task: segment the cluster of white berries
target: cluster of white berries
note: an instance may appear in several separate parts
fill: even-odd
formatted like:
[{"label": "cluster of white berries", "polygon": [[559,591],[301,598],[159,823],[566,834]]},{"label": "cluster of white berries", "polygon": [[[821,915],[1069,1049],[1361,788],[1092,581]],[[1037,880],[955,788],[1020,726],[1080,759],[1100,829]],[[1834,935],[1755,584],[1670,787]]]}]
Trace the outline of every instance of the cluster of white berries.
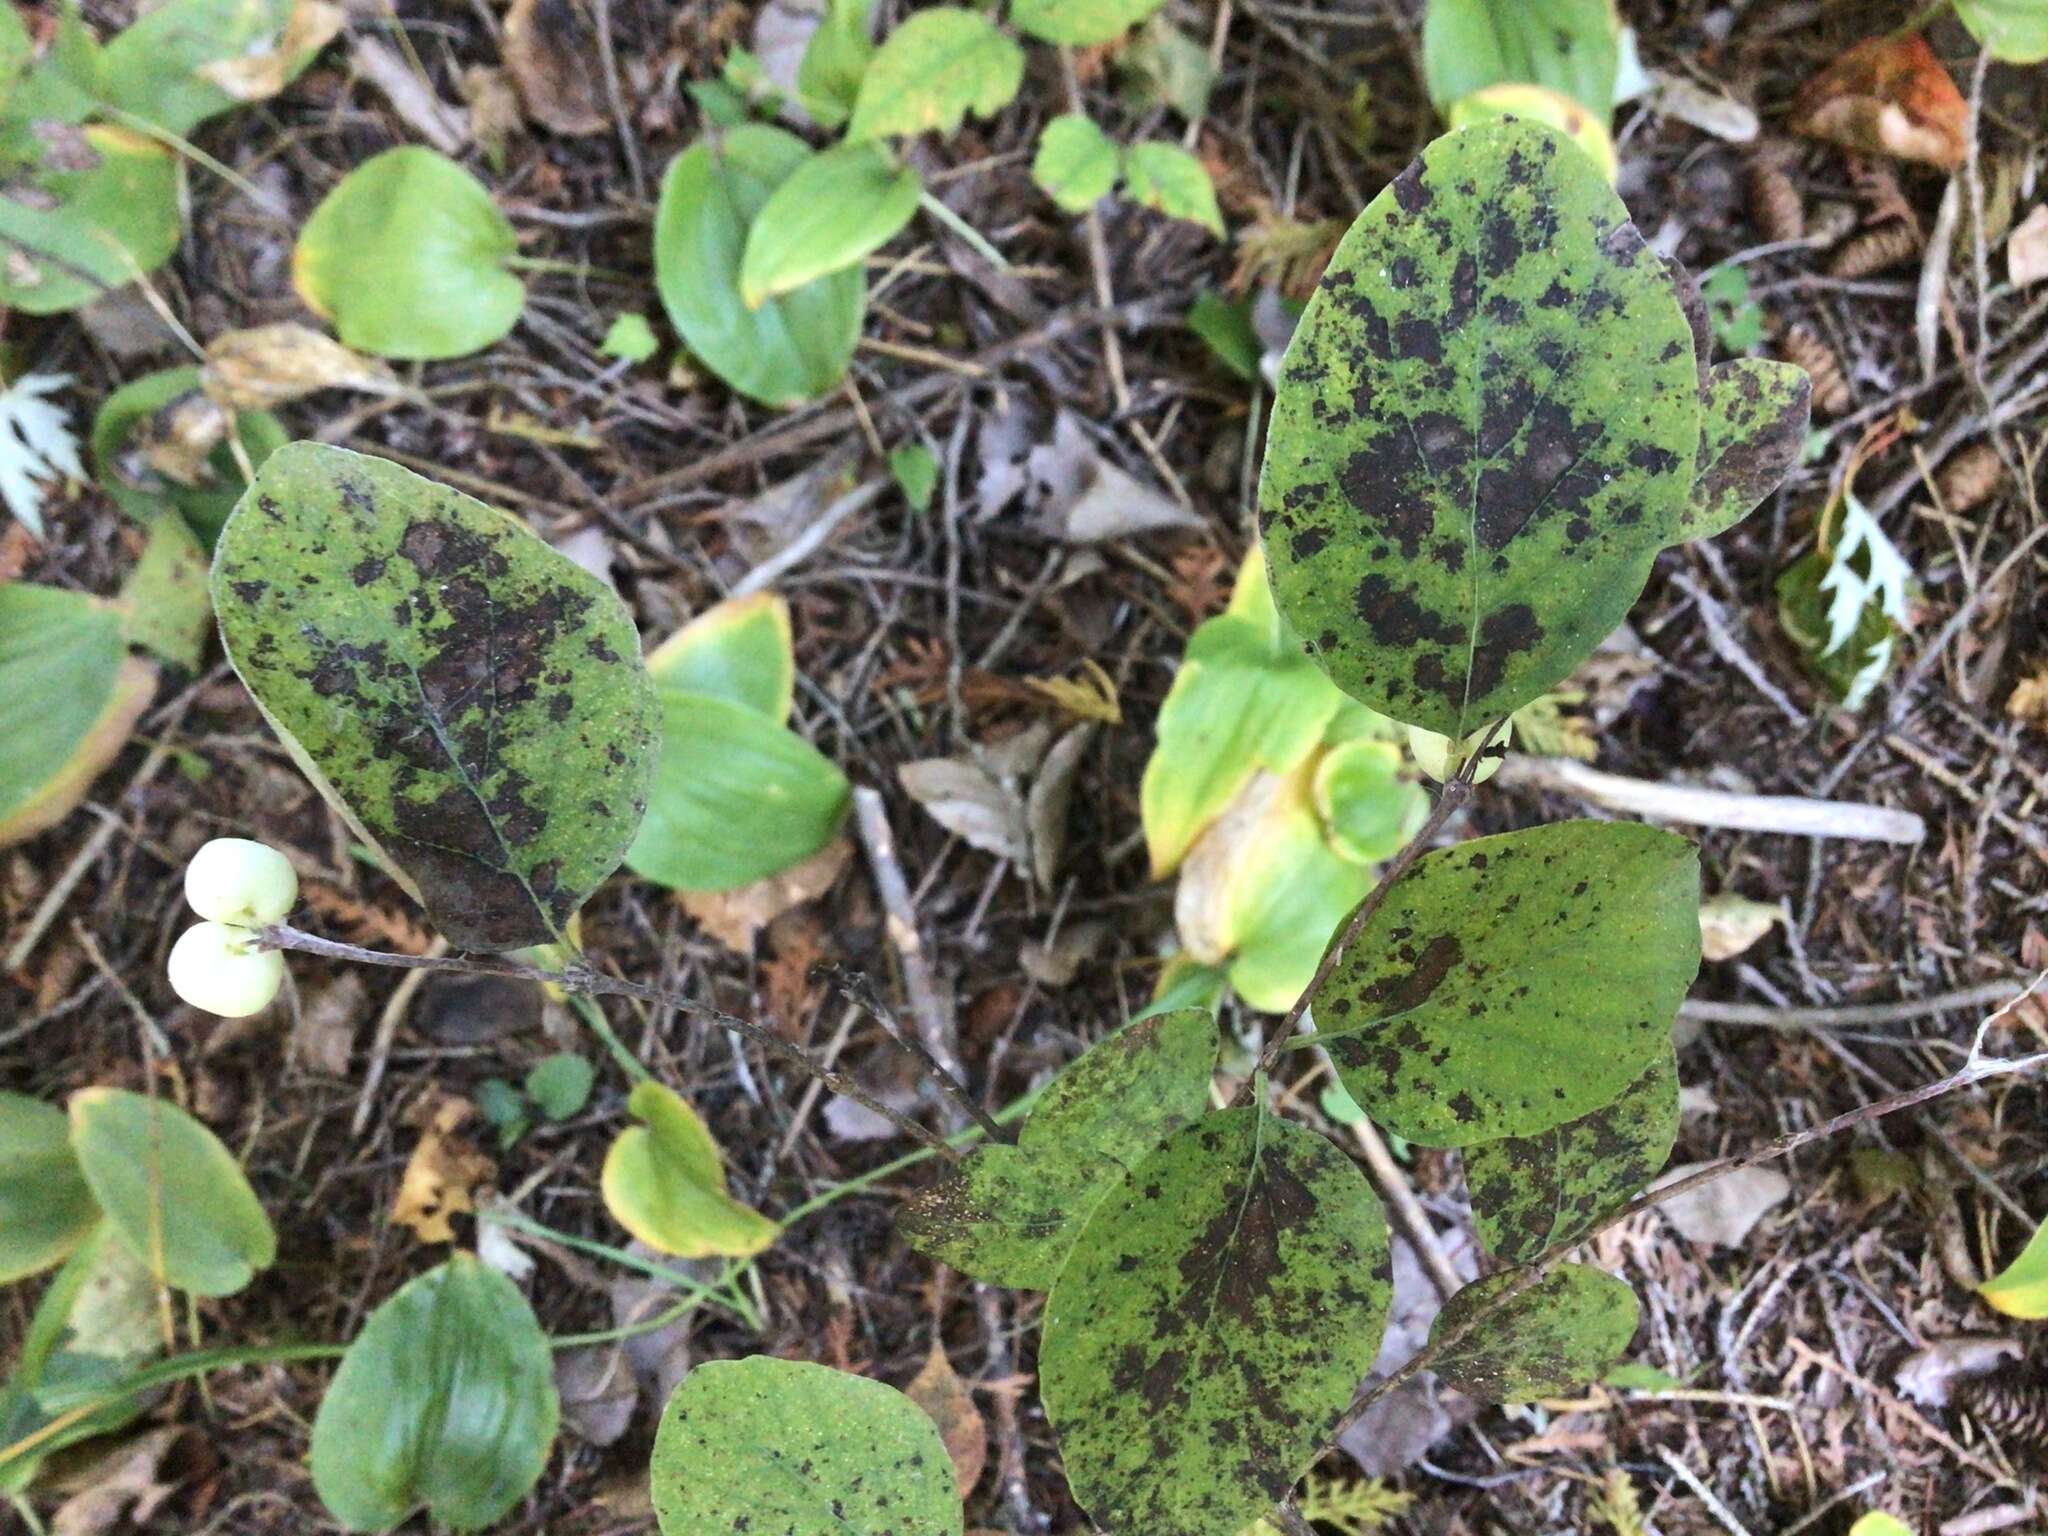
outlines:
[{"label": "cluster of white berries", "polygon": [[274,999],[284,980],[283,954],[260,946],[255,930],[283,920],[297,901],[297,874],[283,855],[267,845],[246,839],[225,838],[209,841],[196,853],[186,873],[185,892],[189,904],[204,920],[182,933],[170,952],[167,969],[173,990],[190,1005],[230,1019],[258,1013]]}]

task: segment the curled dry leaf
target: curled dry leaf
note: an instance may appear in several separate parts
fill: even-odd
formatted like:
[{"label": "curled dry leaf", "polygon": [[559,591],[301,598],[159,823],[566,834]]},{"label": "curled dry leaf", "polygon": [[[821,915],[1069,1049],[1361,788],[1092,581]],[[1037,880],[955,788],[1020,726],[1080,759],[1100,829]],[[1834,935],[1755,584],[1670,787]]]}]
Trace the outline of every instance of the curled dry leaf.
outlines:
[{"label": "curled dry leaf", "polygon": [[2044,660],[2014,686],[2007,700],[2006,711],[2009,717],[2038,731],[2048,733],[2048,660]]},{"label": "curled dry leaf", "polygon": [[639,1398],[639,1381],[621,1346],[588,1346],[560,1352],[555,1356],[554,1379],[561,1406],[563,1425],[592,1446],[606,1447],[621,1439],[629,1427]]},{"label": "curled dry leaf", "polygon": [[207,395],[219,405],[235,411],[268,409],[328,388],[351,388],[375,394],[401,394],[404,388],[385,364],[360,355],[322,333],[300,324],[286,322],[223,333],[208,345],[200,379]]},{"label": "curled dry leaf", "polygon": [[1878,37],[1856,47],[1806,84],[1796,100],[1790,122],[1793,131],[1859,152],[1921,162],[1952,171],[1967,158],[1969,108],[1955,83],[1923,35],[1905,37]]},{"label": "curled dry leaf", "polygon": [[1893,1372],[1893,1382],[1903,1397],[1925,1406],[1940,1407],[1948,1404],[1951,1390],[1959,1382],[1986,1375],[2004,1362],[2021,1358],[2024,1350],[2016,1339],[1995,1335],[1960,1335],[1938,1340],[1906,1357]]},{"label": "curled dry leaf", "polygon": [[1030,450],[1023,467],[1026,502],[1036,526],[1048,536],[1072,543],[1099,542],[1172,528],[1199,529],[1202,520],[1178,502],[1153,489],[1102,456],[1078,415],[1064,410],[1057,416],[1051,440]]},{"label": "curled dry leaf", "polygon": [[68,1495],[55,1511],[48,1527],[51,1536],[99,1536],[131,1524],[138,1530],[148,1529],[159,1506],[174,1490],[175,1484],[163,1480],[163,1464],[171,1450],[187,1431],[184,1425],[158,1428],[106,1448],[66,1474],[59,1488]]},{"label": "curled dry leaf", "polygon": [[2007,259],[2009,279],[2015,288],[2027,287],[2048,277],[2048,202],[2036,206],[2011,232],[2007,246]]},{"label": "curled dry leaf", "polygon": [[606,131],[610,121],[595,27],[577,0],[515,0],[505,19],[503,45],[504,64],[530,117],[556,133],[586,137]]},{"label": "curled dry leaf", "polygon": [[495,1176],[495,1165],[458,1132],[476,1111],[467,1099],[449,1096],[430,1101],[418,1117],[422,1134],[407,1163],[391,1213],[391,1222],[411,1228],[424,1243],[451,1243],[455,1236],[451,1220],[455,1214],[475,1211],[475,1191]]},{"label": "curled dry leaf", "polygon": [[805,860],[777,874],[732,890],[709,892],[677,891],[676,898],[685,911],[720,943],[737,954],[751,954],[757,935],[778,917],[827,893],[843,871],[851,855],[851,844],[842,833]]},{"label": "curled dry leaf", "polygon": [[1785,912],[1781,905],[1755,901],[1733,893],[1722,893],[1703,902],[1700,908],[1703,959],[1710,961],[1724,960],[1743,953],[1765,935],[1773,925],[1784,920]]},{"label": "curled dry leaf", "polygon": [[940,1342],[935,1340],[925,1364],[903,1392],[934,1421],[952,1465],[959,1494],[963,1500],[972,1493],[986,1463],[988,1444],[986,1424],[968,1388],[955,1371]]},{"label": "curled dry leaf", "polygon": [[[1784,1175],[1766,1166],[1735,1170],[1711,1182],[1660,1202],[1658,1207],[1683,1237],[1693,1242],[1722,1247],[1739,1247],[1765,1213],[1789,1197],[1791,1185]],[[1671,1168],[1652,1188],[1679,1182],[1707,1165],[1696,1163]]]},{"label": "curled dry leaf", "polygon": [[275,96],[294,78],[304,63],[339,33],[347,16],[343,8],[326,0],[297,0],[271,48],[200,66],[196,73],[236,101],[255,102]]}]

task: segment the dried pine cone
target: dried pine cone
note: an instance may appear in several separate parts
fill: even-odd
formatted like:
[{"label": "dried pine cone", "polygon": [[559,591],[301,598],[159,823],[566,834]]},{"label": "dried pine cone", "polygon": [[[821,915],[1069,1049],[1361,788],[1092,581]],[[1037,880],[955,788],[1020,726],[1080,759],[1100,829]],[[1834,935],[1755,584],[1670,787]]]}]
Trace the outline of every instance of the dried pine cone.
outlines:
[{"label": "dried pine cone", "polygon": [[1788,328],[1781,339],[1780,348],[1786,359],[1801,367],[1809,374],[1812,384],[1812,403],[1815,410],[1825,415],[1842,415],[1852,407],[1853,399],[1839,362],[1832,348],[1811,330],[1800,324]]},{"label": "dried pine cone", "polygon": [[1865,232],[1848,240],[1835,251],[1827,266],[1828,276],[1840,279],[1859,279],[1912,261],[1919,255],[1920,243],[1915,231],[1903,223],[1892,223]]},{"label": "dried pine cone", "polygon": [[2005,467],[1994,447],[1987,443],[1978,443],[1962,450],[1949,459],[1935,478],[1943,506],[1953,514],[1972,510],[1987,500],[1999,489],[2005,474]]},{"label": "dried pine cone", "polygon": [[1983,1376],[1957,1381],[1952,1400],[2010,1452],[2015,1452],[2039,1465],[2048,1465],[2048,1383],[2037,1369],[2025,1362],[2013,1362]]},{"label": "dried pine cone", "polygon": [[1767,240],[1774,243],[1797,241],[1805,236],[1805,201],[1784,167],[1785,154],[1780,146],[1760,146],[1747,160],[1744,175],[1752,221]]}]

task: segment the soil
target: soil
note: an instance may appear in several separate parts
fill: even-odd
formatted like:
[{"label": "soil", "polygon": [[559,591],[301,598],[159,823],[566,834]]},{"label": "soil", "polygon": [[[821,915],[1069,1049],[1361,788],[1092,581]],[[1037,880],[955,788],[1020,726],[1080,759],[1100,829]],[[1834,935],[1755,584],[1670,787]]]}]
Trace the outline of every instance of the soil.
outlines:
[{"label": "soil", "polygon": [[[782,574],[798,648],[797,728],[884,802],[951,1047],[981,1103],[1008,1104],[1144,1004],[1172,933],[1170,888],[1148,882],[1136,800],[1157,710],[1192,627],[1220,608],[1251,528],[1250,478],[1266,396],[1230,375],[1181,319],[1204,290],[1256,291],[1289,227],[1348,218],[1430,138],[1413,3],[1173,5],[1168,15],[1223,62],[1201,125],[1129,99],[1110,51],[1032,49],[1023,92],[1000,116],[915,149],[928,184],[1013,264],[1000,273],[927,217],[875,258],[867,336],[844,392],[794,413],[748,407],[708,377],[616,365],[596,344],[623,310],[662,320],[648,253],[657,176],[702,122],[686,91],[751,32],[746,5],[602,3],[622,81],[595,134],[518,125],[496,167],[470,150],[532,255],[566,267],[532,276],[522,325],[482,356],[403,370],[424,400],[325,394],[282,409],[291,432],[381,453],[508,508],[610,574],[653,639],[714,600],[773,544],[903,444],[924,443],[943,470],[928,511],[882,494]],[[1835,278],[1828,245],[1773,238],[1752,194],[1754,152],[1632,103],[1617,113],[1622,192],[1648,238],[1698,271],[1740,261],[1778,355],[1796,330],[1833,353],[1846,391],[1808,462],[1744,524],[1708,545],[1666,551],[1620,642],[1582,678],[1599,768],[1633,778],[1891,806],[1926,820],[1914,847],[1697,829],[1708,889],[1784,905],[1786,919],[1741,955],[1706,965],[1693,996],[1781,1008],[1923,998],[2048,966],[2048,719],[2008,712],[2016,687],[2048,663],[2043,603],[2042,506],[2044,300],[1962,262],[1937,320],[1938,371],[1924,382],[1914,337],[1919,264]],[[388,1220],[403,1169],[434,1104],[573,1048],[601,1067],[588,1108],[499,1149],[474,1125],[505,1199],[557,1232],[618,1243],[596,1187],[628,1085],[566,1008],[517,985],[402,985],[401,973],[292,957],[290,995],[257,1020],[227,1024],[177,1003],[164,978],[186,856],[212,835],[256,836],[289,851],[306,879],[305,927],[367,946],[421,953],[433,937],[286,758],[215,647],[200,673],[168,677],[130,747],[59,827],[0,854],[0,946],[14,947],[51,890],[73,881],[24,963],[0,979],[0,1086],[57,1101],[83,1085],[153,1086],[199,1113],[241,1156],[280,1233],[278,1266],[197,1317],[208,1343],[348,1339],[372,1306],[447,1253]],[[1792,1189],[1735,1247],[1693,1244],[1649,1214],[1595,1245],[1645,1304],[1632,1358],[1685,1380],[1676,1396],[1597,1388],[1575,1403],[1476,1412],[1389,1484],[1413,1498],[1386,1530],[1443,1533],[1624,1530],[1593,1508],[1618,1472],[1660,1533],[1832,1531],[1880,1501],[1924,1531],[2039,1527],[1946,1523],[2019,1505],[2041,1466],[2023,1431],[1905,1399],[1893,1373],[1908,1351],[1960,1333],[2034,1334],[1984,1307],[1966,1286],[2016,1253],[2048,1198],[2042,1089],[2012,1078],[1811,1145],[1782,1166]],[[987,1419],[991,1456],[968,1501],[968,1526],[1027,1533],[1084,1531],[1031,1383],[1040,1297],[979,1287],[908,1250],[891,1226],[898,1200],[931,1176],[917,1165],[840,1195],[761,1255],[747,1284],[761,1326],[709,1305],[643,1355],[655,1374],[616,1439],[565,1432],[537,1490],[498,1530],[571,1536],[652,1529],[644,1476],[656,1391],[692,1361],[762,1352],[823,1361],[903,1386],[940,1343]],[[916,1007],[859,846],[822,896],[777,918],[742,955],[650,885],[614,879],[584,913],[582,939],[606,968],[768,1024],[937,1126],[951,1111],[813,967],[860,971],[906,1017]],[[200,144],[276,204],[194,169],[189,235],[154,288],[195,336],[307,315],[287,278],[292,232],[342,173],[420,132],[350,68],[350,38],[386,25],[366,12],[295,86],[201,130]],[[1934,221],[1947,176],[1787,135],[1792,96],[1848,47],[1907,19],[1904,5],[1762,1],[1624,5],[1644,62],[1752,103],[1809,222]],[[1953,1070],[1985,1010],[1931,1008],[1906,1021],[1689,1027],[1680,1162],[1733,1152]],[[708,1119],[741,1198],[777,1214],[887,1165],[907,1151],[758,1050],[666,1010],[604,1001],[619,1037]],[[306,1432],[331,1368],[319,1363],[225,1371],[164,1401],[153,1421],[185,1426],[144,1529],[228,1533],[328,1529],[305,1468]],[[1857,713],[1834,707],[1779,626],[1773,582],[1802,553],[1849,450],[1880,424],[1903,428],[1855,482],[1919,577],[1894,677]],[[899,766],[1071,720],[1030,681],[1076,677],[1092,662],[1114,683],[1121,714],[1082,754],[1064,856],[1049,887],[944,832],[898,785]],[[1087,220],[1057,214],[1028,177],[1038,129],[1076,99],[1113,134],[1182,138],[1210,164],[1235,244],[1117,201]],[[1096,454],[1192,511],[1191,526],[1077,546],[1023,505],[986,506],[991,466],[1051,437],[1063,409]],[[82,407],[179,354],[143,309],[110,303],[90,319],[5,317],[4,341],[35,372],[75,374]],[[2021,209],[2039,202],[2048,70],[1974,69],[1974,45],[1944,17],[1933,45],[1979,113],[1979,152],[2021,166]],[[105,594],[136,549],[134,528],[90,485],[51,506],[49,539],[0,538],[7,575]],[[499,65],[496,11],[406,2],[397,14],[442,100],[461,102],[465,70]],[[540,1242],[529,1295],[551,1335],[611,1328],[620,1268]],[[1488,786],[1449,837],[1586,813],[1571,797]],[[1412,1150],[1405,1175],[1447,1239],[1464,1225],[1456,1158]],[[1998,453],[1994,487],[1968,507],[1934,494],[1941,458],[1981,443]],[[1064,980],[1031,950],[1086,926],[1101,937]],[[2015,1009],[1990,1037],[1999,1050],[2038,1048],[2048,1014]],[[39,1287],[0,1290],[0,1348],[16,1347]],[[1229,1008],[1228,1031],[1249,1048],[1272,1020]],[[1334,1451],[1315,1477],[1348,1483],[1358,1469]]]}]

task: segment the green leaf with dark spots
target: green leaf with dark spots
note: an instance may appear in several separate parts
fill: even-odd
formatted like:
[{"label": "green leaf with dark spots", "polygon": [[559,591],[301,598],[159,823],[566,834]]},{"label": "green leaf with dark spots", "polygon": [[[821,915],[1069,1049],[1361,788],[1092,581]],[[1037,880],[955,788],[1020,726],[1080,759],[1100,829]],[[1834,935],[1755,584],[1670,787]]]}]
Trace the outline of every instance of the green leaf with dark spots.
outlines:
[{"label": "green leaf with dark spots", "polygon": [[1771,492],[1798,461],[1809,427],[1811,385],[1807,373],[1796,365],[1772,360],[1742,358],[1712,368],[1702,387],[1701,433],[1696,484],[1683,524],[1684,538],[1708,538],[1734,525]]},{"label": "green leaf with dark spots", "polygon": [[228,656],[297,762],[458,948],[502,951],[557,939],[570,916],[620,861],[639,824],[654,774],[657,709],[630,617],[614,592],[503,513],[383,460],[315,443],[293,443],[273,454],[221,533],[213,574],[213,598]]},{"label": "green leaf with dark spots", "polygon": [[1560,683],[1627,614],[1660,548],[1684,537],[1699,443],[1699,381],[1691,333],[1671,280],[1593,164],[1551,128],[1502,119],[1439,139],[1363,212],[1347,234],[1304,315],[1281,372],[1261,487],[1264,535],[1278,607],[1340,687],[1384,714],[1456,738],[1467,736]]},{"label": "green leaf with dark spots", "polygon": [[756,1532],[776,1536],[958,1536],[963,1510],[945,1445],[932,1419],[911,1399],[884,1384],[818,1364],[758,1357],[707,1363],[693,1369],[665,1406],[656,1434],[650,1468],[655,1515],[663,1536],[705,1536],[712,1532]]},{"label": "green leaf with dark spots", "polygon": [[1203,1113],[1217,1054],[1216,1026],[1208,1010],[1191,1009],[1148,1017],[1095,1045],[1062,1072],[1046,1090],[1014,1146],[988,1145],[973,1152],[957,1171],[905,1204],[899,1226],[910,1246],[981,1280],[1018,1289],[1050,1289],[1084,1222],[1127,1172],[1172,1132]]},{"label": "green leaf with dark spots", "polygon": [[1040,1358],[1043,1398],[1075,1497],[1104,1530],[1133,1536],[1233,1536],[1278,1501],[1311,1465],[1378,1350],[1391,1294],[1391,1266],[1383,1212],[1360,1170],[1333,1142],[1254,1106],[1214,1113],[1174,1133],[1090,1217],[1049,1298]]},{"label": "green leaf with dark spots", "polygon": [[1464,1155],[1475,1224],[1489,1252],[1499,1259],[1525,1263],[1553,1245],[1578,1237],[1637,1193],[1663,1168],[1676,1137],[1679,1119],[1676,1055],[1668,1050],[1614,1102],[1535,1136],[1505,1138],[1468,1147]]},{"label": "green leaf with dark spots", "polygon": [[504,1517],[539,1479],[560,1417],[549,1344],[526,1300],[507,1278],[464,1253],[409,1282],[372,1312],[344,1356],[312,1426],[310,1458],[314,1488],[340,1525],[351,1531],[386,1531],[423,1508],[439,1523],[460,1531],[481,1529]]},{"label": "green leaf with dark spots", "polygon": [[1476,840],[1423,856],[1393,888],[1341,959],[1316,1004],[1320,1033],[1350,1094],[1381,1124],[1411,1142],[1462,1147],[1507,1136],[1531,1137],[1591,1113],[1622,1095],[1669,1047],[1669,1026],[1700,964],[1698,852],[1684,837],[1640,825],[1577,820]]},{"label": "green leaf with dark spots", "polygon": [[1432,1340],[1442,1339],[1474,1317],[1482,1319],[1475,1329],[1432,1364],[1439,1377],[1457,1390],[1488,1401],[1515,1402],[1568,1394],[1601,1377],[1626,1349],[1639,1320],[1640,1304],[1630,1288],[1616,1277],[1580,1264],[1561,1264],[1530,1287],[1502,1303],[1494,1300],[1525,1277],[1526,1271],[1504,1271],[1471,1284],[1450,1297],[1432,1328]]}]

